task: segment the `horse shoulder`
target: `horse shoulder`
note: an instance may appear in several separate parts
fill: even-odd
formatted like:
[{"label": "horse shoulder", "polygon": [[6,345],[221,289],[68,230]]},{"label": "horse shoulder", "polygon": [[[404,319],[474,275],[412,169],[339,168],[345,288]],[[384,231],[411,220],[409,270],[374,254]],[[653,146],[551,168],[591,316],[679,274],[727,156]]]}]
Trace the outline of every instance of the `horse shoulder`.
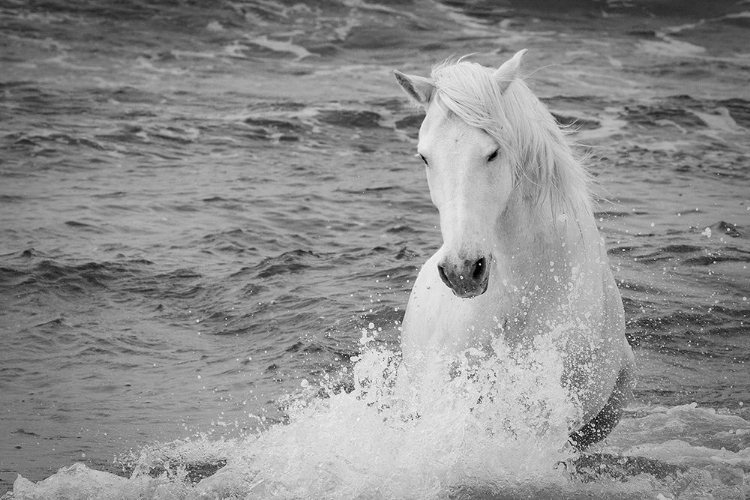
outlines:
[{"label": "horse shoulder", "polygon": [[587,396],[582,397],[584,417],[591,420],[598,413],[615,391],[621,396],[615,399],[622,404],[627,402],[634,378],[634,355],[625,335],[625,321],[621,297],[603,249],[597,259],[593,259],[596,265],[590,270],[596,278],[590,281],[591,285],[577,302],[584,307],[591,307],[586,313],[591,313],[587,328],[582,329],[584,336],[573,342],[571,353],[578,353],[570,357],[575,366],[570,374],[573,379],[579,379],[573,384]]}]

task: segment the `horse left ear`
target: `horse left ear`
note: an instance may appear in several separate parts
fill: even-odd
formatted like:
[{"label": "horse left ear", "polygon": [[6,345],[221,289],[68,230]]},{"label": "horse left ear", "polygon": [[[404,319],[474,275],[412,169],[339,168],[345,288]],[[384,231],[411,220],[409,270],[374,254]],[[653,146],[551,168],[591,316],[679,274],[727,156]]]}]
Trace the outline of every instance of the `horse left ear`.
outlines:
[{"label": "horse left ear", "polygon": [[426,108],[431,98],[435,88],[431,80],[420,76],[407,75],[395,69],[394,74],[399,84],[409,97],[419,105]]},{"label": "horse left ear", "polygon": [[513,57],[501,65],[493,74],[493,78],[500,84],[501,92],[505,91],[509,85],[515,78],[523,58],[527,51],[527,49],[523,49],[515,54]]}]

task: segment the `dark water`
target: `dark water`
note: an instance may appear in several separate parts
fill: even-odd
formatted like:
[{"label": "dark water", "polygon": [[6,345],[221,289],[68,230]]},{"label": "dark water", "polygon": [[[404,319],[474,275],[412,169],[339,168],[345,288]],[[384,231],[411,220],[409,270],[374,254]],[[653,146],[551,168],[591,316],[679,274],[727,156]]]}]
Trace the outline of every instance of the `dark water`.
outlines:
[{"label": "dark water", "polygon": [[[320,463],[343,456],[353,471],[366,468],[345,440],[382,431],[374,425],[346,432],[354,405],[293,420],[292,426],[272,427],[289,419],[288,395],[314,387],[326,376],[336,384],[350,385],[352,358],[362,352],[362,331],[379,332],[376,342],[383,348],[398,351],[398,326],[417,269],[441,244],[419,161],[413,159],[420,117],[398,90],[391,70],[427,74],[432,63],[471,52],[473,60],[495,67],[523,47],[528,49],[525,78],[562,123],[579,129],[573,137],[590,153],[592,171],[598,182],[598,216],[625,304],[629,335],[639,368],[637,394],[626,419],[600,451],[686,466],[691,472],[674,480],[651,475],[611,483],[552,482],[553,491],[539,476],[505,491],[506,497],[554,497],[549,491],[614,498],[747,498],[750,471],[750,8],[733,2],[632,2],[569,0],[550,7],[546,2],[0,2],[0,491],[11,490],[18,474],[35,482],[49,477],[39,494],[18,481],[14,497],[96,498],[94,469],[128,476],[134,468],[149,468],[160,454],[195,463],[222,464],[266,445],[255,441],[255,432],[266,430],[288,464],[299,464],[299,482],[309,488],[265,491],[283,498],[445,498],[465,494],[443,481],[441,486],[352,494],[351,485],[384,482],[370,469],[354,479],[340,471],[336,480],[295,456],[289,436],[318,435],[315,447],[333,450]],[[175,478],[156,485],[137,478],[105,498],[190,498],[194,493]],[[250,486],[229,475],[237,498],[254,497]],[[56,471],[80,461],[88,467],[81,477]],[[410,471],[423,481],[436,474],[427,464]],[[66,497],[50,482],[76,486]],[[326,434],[327,424],[344,433]]]}]

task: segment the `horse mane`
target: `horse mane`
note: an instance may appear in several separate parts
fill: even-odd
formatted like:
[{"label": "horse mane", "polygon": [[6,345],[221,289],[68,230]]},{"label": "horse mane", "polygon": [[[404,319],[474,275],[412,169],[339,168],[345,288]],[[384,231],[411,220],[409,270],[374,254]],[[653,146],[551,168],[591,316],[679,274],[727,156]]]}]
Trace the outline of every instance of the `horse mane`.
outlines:
[{"label": "horse mane", "polygon": [[[514,189],[520,189],[522,197],[541,218],[549,220],[557,227],[556,221],[574,221],[578,226],[592,214],[589,190],[589,176],[582,163],[582,159],[575,155],[565,134],[552,115],[521,79],[514,78],[502,92],[500,82],[494,80],[492,69],[460,59],[443,63],[433,68],[432,77],[435,87],[434,97],[463,121],[488,133],[501,146],[501,153],[508,157],[514,169]],[[546,205],[552,213],[543,210]]]}]

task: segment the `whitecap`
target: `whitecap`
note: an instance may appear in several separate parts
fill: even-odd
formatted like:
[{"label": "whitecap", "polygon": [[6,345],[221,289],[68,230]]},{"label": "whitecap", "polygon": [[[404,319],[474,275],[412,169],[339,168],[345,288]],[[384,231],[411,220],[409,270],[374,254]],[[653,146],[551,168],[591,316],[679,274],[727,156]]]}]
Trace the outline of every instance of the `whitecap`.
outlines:
[{"label": "whitecap", "polygon": [[642,51],[655,55],[671,57],[690,57],[701,56],[706,53],[705,47],[700,46],[684,41],[675,39],[663,33],[657,33],[658,40],[648,40],[640,41],[638,45]]},{"label": "whitecap", "polygon": [[298,61],[312,55],[308,50],[301,46],[295,44],[290,41],[281,41],[269,39],[266,35],[256,37],[252,38],[248,36],[248,40],[253,44],[276,52],[289,53],[296,55]]},{"label": "whitecap", "polygon": [[206,29],[213,32],[221,32],[225,31],[225,29],[223,25],[219,22],[215,20],[213,20],[207,24]]}]

